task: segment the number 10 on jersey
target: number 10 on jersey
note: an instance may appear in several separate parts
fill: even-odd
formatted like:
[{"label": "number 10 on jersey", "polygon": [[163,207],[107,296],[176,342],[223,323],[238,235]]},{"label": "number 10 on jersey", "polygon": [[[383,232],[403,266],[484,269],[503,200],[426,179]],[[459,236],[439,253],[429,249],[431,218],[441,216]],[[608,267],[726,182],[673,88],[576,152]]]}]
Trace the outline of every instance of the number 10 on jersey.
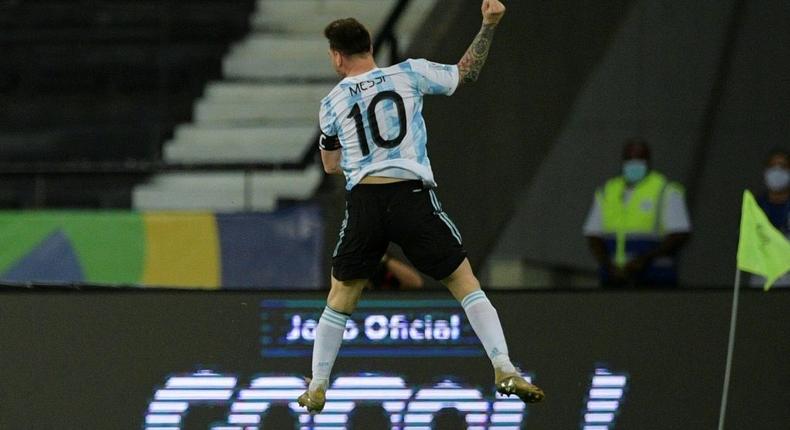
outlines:
[{"label": "number 10 on jersey", "polygon": [[[385,91],[376,95],[372,100],[367,110],[367,121],[371,130],[371,134],[375,144],[380,147],[389,149],[397,147],[403,140],[407,134],[406,113],[403,98],[397,93],[393,91]],[[386,139],[382,136],[381,131],[375,111],[379,103],[388,100],[394,103],[397,109],[399,128],[399,134],[393,139]],[[359,141],[363,155],[369,156],[370,150],[365,130],[365,124],[363,114],[359,104],[355,104],[347,118],[353,118],[355,122]]]}]

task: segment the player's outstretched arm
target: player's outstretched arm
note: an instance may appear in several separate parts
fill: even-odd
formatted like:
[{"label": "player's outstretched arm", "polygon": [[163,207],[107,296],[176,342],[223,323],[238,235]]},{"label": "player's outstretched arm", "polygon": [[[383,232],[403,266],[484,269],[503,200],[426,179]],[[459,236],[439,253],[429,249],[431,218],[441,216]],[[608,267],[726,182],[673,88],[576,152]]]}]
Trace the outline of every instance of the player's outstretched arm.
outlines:
[{"label": "player's outstretched arm", "polygon": [[483,24],[481,29],[458,64],[459,70],[459,81],[462,85],[477,81],[480,73],[487,59],[496,27],[504,15],[506,8],[499,0],[483,0],[481,9],[483,17]]}]

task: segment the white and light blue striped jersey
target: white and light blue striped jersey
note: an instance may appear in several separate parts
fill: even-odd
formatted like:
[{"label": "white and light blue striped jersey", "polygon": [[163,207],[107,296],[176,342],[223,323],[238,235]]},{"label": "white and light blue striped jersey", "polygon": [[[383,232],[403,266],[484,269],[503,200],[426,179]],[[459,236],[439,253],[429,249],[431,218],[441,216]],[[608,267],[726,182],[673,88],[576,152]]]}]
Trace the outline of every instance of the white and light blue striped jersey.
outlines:
[{"label": "white and light blue striped jersey", "polygon": [[343,79],[321,102],[320,115],[321,132],[327,137],[337,137],[342,147],[341,167],[346,178],[346,189],[350,190],[365,177],[373,175],[406,179],[421,179],[425,185],[432,188],[436,186],[427,152],[428,135],[422,113],[424,95],[453,95],[459,83],[458,66],[438,64],[422,59],[410,59],[401,63],[385,68],[376,68],[364,74]]}]

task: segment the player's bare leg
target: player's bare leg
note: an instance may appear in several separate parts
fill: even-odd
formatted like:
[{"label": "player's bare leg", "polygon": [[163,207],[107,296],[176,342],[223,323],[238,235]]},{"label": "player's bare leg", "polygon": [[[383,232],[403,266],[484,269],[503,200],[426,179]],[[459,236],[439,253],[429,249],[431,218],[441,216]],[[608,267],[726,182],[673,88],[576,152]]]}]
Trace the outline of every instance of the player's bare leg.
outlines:
[{"label": "player's bare leg", "polygon": [[505,395],[516,395],[527,404],[541,401],[544,397],[543,391],[538,387],[526,381],[510,361],[506,342],[496,310],[481,289],[479,282],[473,273],[469,262],[466,258],[463,263],[447,278],[442,281],[457,300],[461,303],[472,326],[493,364],[497,391]]},{"label": "player's bare leg", "polygon": [[309,387],[297,400],[299,405],[307,408],[309,413],[318,413],[323,411],[330,374],[342,342],[346,322],[356,307],[367,280],[340,281],[332,277],[331,282],[331,287],[327,301],[327,305],[317,325],[313,352],[312,367],[312,378],[308,379]]}]

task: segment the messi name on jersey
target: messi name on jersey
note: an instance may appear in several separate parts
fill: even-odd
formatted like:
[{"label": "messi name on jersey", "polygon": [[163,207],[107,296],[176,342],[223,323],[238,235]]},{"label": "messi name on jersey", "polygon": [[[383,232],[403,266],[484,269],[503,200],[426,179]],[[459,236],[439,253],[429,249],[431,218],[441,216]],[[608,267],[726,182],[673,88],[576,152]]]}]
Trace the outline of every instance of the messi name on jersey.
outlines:
[{"label": "messi name on jersey", "polygon": [[348,88],[351,96],[357,95],[382,83],[386,82],[386,76],[380,76],[373,79],[362,81],[358,83],[354,86]]}]

